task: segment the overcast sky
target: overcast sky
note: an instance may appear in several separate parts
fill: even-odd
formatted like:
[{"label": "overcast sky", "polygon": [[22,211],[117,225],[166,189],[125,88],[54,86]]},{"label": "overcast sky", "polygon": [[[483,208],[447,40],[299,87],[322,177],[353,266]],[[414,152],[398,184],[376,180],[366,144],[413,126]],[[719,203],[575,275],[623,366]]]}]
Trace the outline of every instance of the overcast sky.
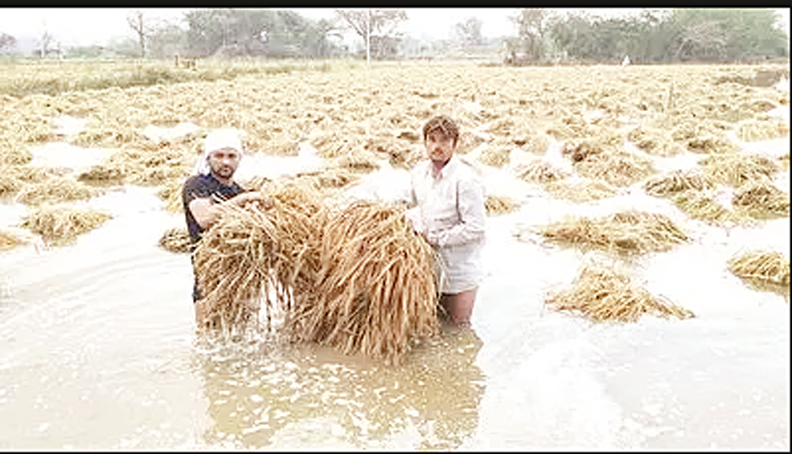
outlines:
[{"label": "overcast sky", "polygon": [[[73,45],[100,44],[113,37],[124,36],[132,37],[133,33],[126,23],[126,15],[132,8],[72,8],[0,8],[0,31],[16,36],[29,35],[40,35],[45,29],[65,46]],[[510,36],[516,33],[514,25],[508,18],[515,13],[516,8],[404,8],[408,15],[408,21],[402,25],[401,31],[416,38],[436,39],[449,37],[454,24],[470,17],[476,17],[482,20],[482,34],[486,37]],[[180,19],[186,8],[140,8],[146,15],[167,19]],[[293,10],[310,19],[332,18],[334,8],[294,8]],[[639,11],[641,8],[588,8],[588,10],[600,14],[611,14],[615,12],[622,14]],[[785,29],[789,34],[790,8],[779,8],[784,15]]]}]

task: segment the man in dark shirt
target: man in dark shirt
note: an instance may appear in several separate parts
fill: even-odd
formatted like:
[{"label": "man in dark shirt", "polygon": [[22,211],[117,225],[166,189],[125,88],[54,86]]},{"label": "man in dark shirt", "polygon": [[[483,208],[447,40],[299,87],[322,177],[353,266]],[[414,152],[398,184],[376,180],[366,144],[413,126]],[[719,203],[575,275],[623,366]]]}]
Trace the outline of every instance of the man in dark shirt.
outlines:
[{"label": "man in dark shirt", "polygon": [[[192,244],[194,250],[204,231],[212,226],[222,215],[228,203],[243,207],[245,203],[256,200],[268,205],[259,192],[247,192],[232,179],[242,158],[242,145],[237,130],[225,128],[213,131],[208,134],[204,143],[204,152],[200,159],[196,168],[196,174],[189,177],[184,184],[182,194],[185,217]],[[196,274],[194,272],[193,300],[195,304],[196,324],[201,327],[204,321],[203,307],[200,303],[201,295]],[[191,258],[194,266],[194,257]]]}]

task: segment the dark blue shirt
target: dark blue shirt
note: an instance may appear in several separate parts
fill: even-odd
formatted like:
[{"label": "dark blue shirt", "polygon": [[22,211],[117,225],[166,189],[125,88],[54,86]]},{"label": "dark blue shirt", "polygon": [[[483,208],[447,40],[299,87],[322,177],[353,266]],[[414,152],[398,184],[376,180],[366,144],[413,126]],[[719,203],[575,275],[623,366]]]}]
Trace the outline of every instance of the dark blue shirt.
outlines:
[{"label": "dark blue shirt", "polygon": [[228,186],[223,184],[213,177],[211,173],[204,175],[200,174],[189,177],[184,184],[182,194],[184,211],[187,225],[193,246],[199,241],[204,230],[197,222],[189,209],[189,205],[191,201],[197,198],[212,198],[213,195],[218,197],[222,200],[227,200],[243,192],[243,188],[235,182]]}]

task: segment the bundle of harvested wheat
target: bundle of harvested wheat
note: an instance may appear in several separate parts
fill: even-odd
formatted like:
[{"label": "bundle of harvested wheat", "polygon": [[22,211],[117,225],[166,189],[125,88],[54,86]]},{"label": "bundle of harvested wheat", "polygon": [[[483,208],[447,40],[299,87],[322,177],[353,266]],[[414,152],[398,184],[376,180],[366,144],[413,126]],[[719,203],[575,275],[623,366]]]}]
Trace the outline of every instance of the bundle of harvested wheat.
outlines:
[{"label": "bundle of harvested wheat", "polygon": [[789,124],[781,121],[769,119],[749,119],[738,122],[736,129],[737,136],[744,141],[757,141],[771,139],[788,136],[790,132]]},{"label": "bundle of harvested wheat", "polygon": [[583,203],[597,200],[613,196],[617,193],[616,188],[604,182],[587,178],[582,178],[568,179],[569,178],[556,181],[552,181],[544,185],[545,191],[554,198],[564,199],[579,203]]},{"label": "bundle of harvested wheat", "polygon": [[109,182],[120,183],[124,180],[124,175],[119,168],[109,167],[103,164],[98,164],[92,166],[88,169],[79,173],[77,176],[77,180],[84,182],[100,182],[105,183]]},{"label": "bundle of harvested wheat", "polygon": [[539,227],[539,233],[549,240],[575,245],[586,245],[598,247],[622,253],[640,253],[669,250],[673,245],[689,240],[687,235],[674,224],[672,220],[663,214],[642,212],[635,210],[627,210],[595,219],[586,217],[574,217]]},{"label": "bundle of harvested wheat", "polygon": [[667,318],[673,316],[682,319],[694,317],[692,312],[675,304],[662,296],[654,296],[645,289],[633,283],[629,275],[604,266],[594,265],[585,265],[573,282],[571,288],[556,292],[550,292],[545,299],[545,304],[558,311],[567,311],[579,314],[596,322],[612,321],[619,322],[636,322],[644,313]]},{"label": "bundle of harvested wheat", "polygon": [[182,191],[184,183],[181,179],[172,179],[168,181],[157,190],[157,194],[165,203],[165,207],[166,211],[173,213],[183,212],[183,202]]},{"label": "bundle of harvested wheat", "polygon": [[705,180],[700,170],[696,169],[679,169],[649,178],[644,184],[644,188],[649,195],[660,197],[668,196],[682,191],[691,189],[698,190],[703,190],[712,186]]},{"label": "bundle of harvested wheat", "polygon": [[4,134],[0,136],[0,164],[17,165],[29,164],[32,160],[32,153],[29,148],[16,140],[8,137]]},{"label": "bundle of harvested wheat", "polygon": [[531,153],[545,153],[552,141],[551,137],[545,133],[532,128],[521,127],[509,133],[509,137],[512,143]]},{"label": "bundle of harvested wheat", "polygon": [[571,139],[564,142],[562,154],[568,157],[573,163],[577,163],[586,160],[591,157],[603,153],[614,152],[618,149],[615,145],[605,142],[600,141],[596,138],[589,137],[584,139]]},{"label": "bundle of harvested wheat", "polygon": [[192,247],[191,241],[188,230],[184,227],[174,227],[166,230],[161,237],[159,241],[160,246],[167,251],[175,253],[187,253],[191,251]]},{"label": "bundle of harvested wheat", "polygon": [[718,196],[718,190],[714,189],[698,190],[692,189],[679,192],[672,196],[672,202],[681,210],[693,218],[716,224],[725,223],[747,223],[751,219],[741,210],[733,210],[717,200]]},{"label": "bundle of harvested wheat", "polygon": [[12,249],[22,242],[19,235],[15,232],[10,230],[4,229],[0,229],[0,250],[7,250]]},{"label": "bundle of harvested wheat", "polygon": [[486,165],[496,167],[501,167],[509,163],[511,151],[511,146],[506,143],[497,143],[493,144],[490,144],[484,147],[478,157],[478,161]]},{"label": "bundle of harvested wheat", "polygon": [[685,152],[685,148],[681,145],[673,140],[668,134],[659,129],[646,126],[641,126],[632,130],[628,133],[627,138],[634,143],[636,147],[651,155],[662,156],[674,156]]},{"label": "bundle of harvested wheat", "polygon": [[76,200],[85,200],[100,194],[102,191],[84,184],[69,176],[53,176],[40,183],[34,183],[24,186],[16,196],[15,200],[22,203],[29,204],[39,204],[45,202],[56,202]]},{"label": "bundle of harvested wheat", "polygon": [[611,151],[592,155],[574,165],[575,168],[581,175],[607,183],[614,186],[627,186],[637,182],[649,176],[654,170],[649,160],[636,154],[623,151]]},{"label": "bundle of harvested wheat", "polygon": [[295,340],[333,346],[348,354],[360,353],[392,363],[398,362],[416,340],[435,335],[439,328],[437,313],[437,294],[434,250],[411,228],[405,217],[403,208],[366,202],[357,202],[340,209],[328,221],[322,234],[320,258],[321,268],[317,282],[318,287],[314,297],[297,303],[289,318],[292,336]]},{"label": "bundle of harvested wheat", "polygon": [[540,158],[533,158],[515,166],[515,172],[517,177],[525,181],[541,183],[547,183],[563,179],[569,176],[569,173],[563,169],[554,166],[549,162]]},{"label": "bundle of harvested wheat", "polygon": [[318,246],[325,218],[319,195],[310,187],[288,182],[266,186],[262,192],[272,200],[274,206],[264,211],[252,204],[242,208],[231,206],[215,225],[204,234],[195,251],[195,269],[203,295],[202,300],[208,319],[218,319],[224,333],[246,328],[248,321],[255,321],[260,302],[264,302],[269,329],[273,310],[291,306],[311,297],[316,287],[316,273],[319,268]]},{"label": "bundle of harvested wheat", "polygon": [[21,226],[41,235],[43,240],[50,244],[60,245],[69,243],[79,235],[99,227],[112,217],[108,213],[87,208],[70,206],[61,204],[57,205],[49,205],[45,204],[31,212],[23,218]]},{"label": "bundle of harvested wheat", "polygon": [[727,264],[730,271],[734,274],[742,278],[775,284],[789,286],[790,284],[790,264],[789,257],[780,252],[771,250],[755,250],[737,254],[728,260]]},{"label": "bundle of harvested wheat", "polygon": [[756,217],[781,216],[789,216],[790,212],[790,197],[789,193],[781,190],[768,178],[759,178],[742,185],[735,193],[733,204],[738,207],[742,207]]},{"label": "bundle of harvested wheat", "polygon": [[0,167],[0,197],[6,197],[14,195],[22,188],[24,184],[10,169],[3,166],[4,167]]},{"label": "bundle of harvested wheat", "polygon": [[705,179],[712,184],[723,184],[732,186],[736,188],[747,182],[769,177],[780,169],[779,164],[769,157],[753,153],[727,153],[708,156],[699,161]]},{"label": "bundle of harvested wheat", "polygon": [[721,153],[738,151],[739,147],[733,142],[728,137],[725,129],[721,128],[719,123],[707,120],[700,120],[693,118],[689,118],[688,121],[683,122],[674,127],[671,133],[671,138],[693,152],[700,153]]},{"label": "bundle of harvested wheat", "polygon": [[485,200],[485,207],[487,215],[496,215],[514,212],[520,208],[520,203],[512,198],[508,197],[488,195]]}]

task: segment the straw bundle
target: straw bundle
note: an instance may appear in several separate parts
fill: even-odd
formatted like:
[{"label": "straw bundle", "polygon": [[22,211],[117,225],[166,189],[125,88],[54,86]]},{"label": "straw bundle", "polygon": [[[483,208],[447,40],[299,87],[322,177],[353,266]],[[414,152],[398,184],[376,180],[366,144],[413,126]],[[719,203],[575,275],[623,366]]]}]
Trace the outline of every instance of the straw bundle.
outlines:
[{"label": "straw bundle", "polygon": [[596,155],[615,151],[616,147],[614,145],[591,138],[587,138],[585,139],[573,139],[565,142],[562,150],[562,154],[570,158],[573,163],[577,163],[586,160],[591,157]]},{"label": "straw bundle", "polygon": [[485,210],[488,215],[496,215],[514,212],[520,208],[520,203],[517,201],[509,197],[505,197],[488,195],[485,200]]},{"label": "straw bundle", "polygon": [[693,218],[713,223],[730,222],[742,222],[747,221],[746,216],[741,212],[725,207],[720,203],[716,199],[717,192],[713,189],[703,190],[691,190],[682,191],[674,195],[671,200],[678,208]]},{"label": "straw bundle", "polygon": [[73,178],[66,176],[54,176],[40,183],[34,183],[27,185],[20,190],[16,197],[16,201],[27,204],[39,204],[45,202],[55,202],[88,199],[102,192],[97,189],[89,187]]},{"label": "straw bundle", "polygon": [[787,123],[775,120],[769,120],[749,119],[738,122],[736,129],[737,136],[744,141],[757,141],[771,139],[788,136],[790,131]]},{"label": "straw bundle", "polygon": [[692,152],[703,153],[717,153],[738,151],[739,147],[728,138],[724,129],[720,127],[720,124],[712,121],[703,121],[695,119],[691,119],[674,127],[671,133],[671,138],[675,141],[683,145]]},{"label": "straw bundle", "polygon": [[707,182],[700,171],[696,169],[688,169],[686,170],[676,170],[660,175],[649,178],[644,184],[647,194],[658,197],[668,196],[682,191],[691,189],[698,190],[703,190],[710,187],[710,183]]},{"label": "straw bundle", "polygon": [[547,183],[563,179],[569,176],[568,172],[555,166],[543,159],[539,158],[533,158],[515,167],[515,172],[517,177],[525,181],[541,183]]},{"label": "straw bundle", "polygon": [[789,258],[782,253],[777,251],[767,250],[755,250],[735,255],[727,261],[728,268],[732,273],[742,278],[786,286],[790,286],[790,263]]},{"label": "straw bundle", "polygon": [[184,227],[175,227],[169,229],[164,232],[159,241],[160,246],[167,251],[175,253],[187,253],[192,251],[192,245],[188,230]]},{"label": "straw bundle", "polygon": [[320,269],[316,297],[296,306],[290,318],[292,335],[295,340],[332,346],[348,354],[360,353],[392,363],[397,363],[415,340],[435,335],[439,328],[437,314],[437,291],[434,272],[435,261],[433,249],[411,228],[405,217],[403,208],[366,202],[357,202],[343,208],[330,219],[322,233],[320,255]]},{"label": "straw bundle", "polygon": [[25,146],[18,142],[3,135],[0,135],[0,164],[18,165],[29,164],[32,160],[32,152]]},{"label": "straw bundle", "polygon": [[549,147],[552,140],[550,136],[544,132],[538,131],[532,128],[527,128],[523,127],[513,131],[510,135],[510,140],[516,145],[529,152],[536,153],[545,153]]},{"label": "straw bundle", "polygon": [[23,242],[19,235],[15,232],[8,230],[4,229],[0,229],[0,250],[9,250],[15,247],[19,244]]},{"label": "straw bundle", "polygon": [[310,297],[315,288],[316,279],[315,274],[319,267],[318,256],[318,244],[324,221],[324,212],[321,208],[319,195],[309,187],[290,183],[268,186],[262,192],[272,200],[273,207],[263,212],[254,203],[242,208],[231,206],[215,225],[204,234],[195,251],[195,269],[203,295],[202,303],[209,319],[218,319],[225,334],[236,328],[244,329],[253,316],[257,314],[263,300],[269,328],[273,309],[288,307]]},{"label": "straw bundle", "polygon": [[165,202],[165,211],[173,213],[178,213],[183,212],[183,199],[182,197],[183,181],[179,179],[172,179],[160,187],[157,191],[158,197]]},{"label": "straw bundle", "polygon": [[548,240],[575,245],[588,245],[622,253],[642,253],[656,251],[666,251],[674,245],[689,240],[688,236],[663,214],[642,212],[635,210],[627,210],[595,219],[584,217],[571,218],[540,227],[539,233]]},{"label": "straw bundle", "polygon": [[14,174],[11,170],[5,167],[0,167],[0,197],[4,197],[14,195],[20,190],[24,183],[18,178]]},{"label": "straw bundle", "polygon": [[674,156],[685,152],[685,148],[678,143],[673,141],[666,133],[658,129],[649,127],[639,127],[630,131],[627,136],[627,139],[633,142],[636,147],[651,155],[660,156]]},{"label": "straw bundle", "polygon": [[790,212],[790,198],[789,193],[780,189],[767,178],[761,178],[754,181],[749,182],[740,187],[736,192],[733,200],[733,204],[738,207],[744,207],[750,212],[757,215],[762,216],[774,215],[779,216],[789,216]]},{"label": "straw bundle", "polygon": [[712,184],[723,184],[738,187],[747,182],[770,177],[774,173],[780,170],[780,166],[772,159],[762,155],[751,153],[725,153],[727,154],[711,155],[706,157],[699,161],[705,179]]},{"label": "straw bundle", "polygon": [[574,164],[576,170],[582,175],[605,182],[614,186],[627,186],[637,182],[645,178],[654,171],[649,160],[641,156],[623,151],[613,151],[596,154],[588,157],[584,160]]},{"label": "straw bundle", "polygon": [[565,179],[548,183],[544,187],[548,194],[555,198],[568,200],[579,203],[583,203],[597,200],[613,196],[617,193],[616,189],[612,186],[604,182],[587,178],[577,178],[573,179]]},{"label": "straw bundle", "polygon": [[478,156],[478,161],[483,164],[495,167],[501,167],[508,163],[510,159],[511,148],[505,144],[492,144],[485,147]]},{"label": "straw bundle", "polygon": [[637,322],[643,313],[668,318],[672,316],[681,319],[695,317],[692,312],[675,304],[662,296],[654,296],[645,289],[633,283],[629,275],[617,271],[609,267],[594,265],[586,265],[573,282],[571,288],[556,292],[549,293],[544,303],[557,311],[566,311],[579,314],[595,322],[613,321],[618,322]]},{"label": "straw bundle", "polygon": [[339,156],[334,160],[333,164],[335,167],[348,169],[363,172],[370,172],[379,168],[381,164],[381,160],[372,152],[361,148],[354,148]]},{"label": "straw bundle", "polygon": [[46,242],[54,244],[64,244],[70,242],[79,235],[94,229],[98,227],[111,218],[111,215],[105,212],[84,208],[65,205],[43,205],[24,217],[21,226],[41,235]]},{"label": "straw bundle", "polygon": [[27,164],[28,165],[14,166],[7,168],[10,174],[14,175],[15,177],[24,182],[31,183],[39,183],[44,181],[49,178],[52,174],[48,169],[44,167],[31,165]]},{"label": "straw bundle", "polygon": [[87,182],[120,182],[124,179],[124,175],[119,168],[109,167],[102,164],[98,164],[92,166],[88,169],[79,173],[77,176],[78,181]]}]

